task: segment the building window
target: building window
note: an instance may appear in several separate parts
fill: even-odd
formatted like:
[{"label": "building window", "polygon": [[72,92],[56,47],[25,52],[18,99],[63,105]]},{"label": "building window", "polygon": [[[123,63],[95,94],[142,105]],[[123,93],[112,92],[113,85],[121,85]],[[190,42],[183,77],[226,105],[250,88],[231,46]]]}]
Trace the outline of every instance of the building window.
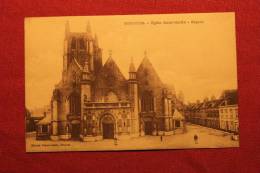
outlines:
[{"label": "building window", "polygon": [[85,43],[83,38],[79,40],[80,49],[85,49]]},{"label": "building window", "polygon": [[80,95],[78,93],[74,92],[70,95],[69,100],[69,104],[70,108],[69,110],[70,114],[80,116],[81,108]]},{"label": "building window", "polygon": [[143,112],[147,112],[154,111],[154,98],[151,91],[146,91],[142,94],[141,99],[141,111]]}]

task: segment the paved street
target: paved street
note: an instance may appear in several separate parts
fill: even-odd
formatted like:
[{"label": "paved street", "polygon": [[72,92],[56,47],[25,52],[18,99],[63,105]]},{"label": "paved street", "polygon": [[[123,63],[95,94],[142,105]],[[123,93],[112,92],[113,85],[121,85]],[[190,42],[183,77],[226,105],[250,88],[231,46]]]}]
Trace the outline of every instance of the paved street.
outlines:
[{"label": "paved street", "polygon": [[[149,149],[167,149],[174,148],[172,149],[185,148],[211,148],[234,147],[238,147],[240,142],[231,140],[231,134],[221,131],[200,126],[196,125],[188,124],[186,133],[176,133],[175,135],[167,136],[163,136],[163,142],[160,141],[160,136],[148,136],[140,137],[129,140],[119,140],[117,145],[114,145],[114,140],[106,140],[94,142],[68,141],[37,141],[32,137],[27,138],[26,141],[27,142],[26,146],[29,151],[39,151],[45,149],[51,151],[71,151],[94,150],[133,150],[138,149],[142,150]],[[195,144],[193,137],[195,133],[199,136],[198,144]]]}]

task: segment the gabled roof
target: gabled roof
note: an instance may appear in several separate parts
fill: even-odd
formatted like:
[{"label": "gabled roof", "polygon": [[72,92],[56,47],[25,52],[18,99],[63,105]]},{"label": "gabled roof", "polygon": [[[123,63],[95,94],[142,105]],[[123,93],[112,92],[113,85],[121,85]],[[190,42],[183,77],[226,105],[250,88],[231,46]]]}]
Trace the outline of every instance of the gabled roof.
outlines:
[{"label": "gabled roof", "polygon": [[141,86],[149,86],[155,88],[160,88],[165,87],[164,85],[161,81],[159,77],[154,68],[147,57],[145,57],[138,68],[137,73],[137,78]]},{"label": "gabled roof", "polygon": [[126,78],[124,77],[116,63],[114,61],[112,57],[109,57],[104,65],[101,69],[95,81],[96,86],[99,88],[106,88],[115,87],[121,86],[126,84]]}]

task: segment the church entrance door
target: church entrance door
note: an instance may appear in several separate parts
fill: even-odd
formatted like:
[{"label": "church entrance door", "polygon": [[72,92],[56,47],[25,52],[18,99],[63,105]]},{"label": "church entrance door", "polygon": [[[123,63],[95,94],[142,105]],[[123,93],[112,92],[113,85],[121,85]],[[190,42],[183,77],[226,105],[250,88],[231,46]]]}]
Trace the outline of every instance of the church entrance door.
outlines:
[{"label": "church entrance door", "polygon": [[109,116],[105,116],[102,120],[102,125],[103,139],[114,139],[114,129],[115,131],[114,127],[115,125],[112,117],[108,115]]},{"label": "church entrance door", "polygon": [[145,135],[152,135],[153,129],[153,125],[152,121],[146,121],[145,124]]},{"label": "church entrance door", "polygon": [[74,140],[78,140],[80,137],[80,124],[72,124],[71,134],[71,138]]}]

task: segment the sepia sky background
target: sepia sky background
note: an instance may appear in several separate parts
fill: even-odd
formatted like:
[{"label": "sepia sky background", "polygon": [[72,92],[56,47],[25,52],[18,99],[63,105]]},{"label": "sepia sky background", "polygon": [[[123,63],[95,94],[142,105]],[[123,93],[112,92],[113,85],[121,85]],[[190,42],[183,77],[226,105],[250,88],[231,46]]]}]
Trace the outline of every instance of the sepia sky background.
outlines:
[{"label": "sepia sky background", "polygon": [[[193,102],[200,99],[214,95],[218,97],[224,89],[232,89],[237,88],[235,29],[234,13],[210,13],[208,14],[187,14],[145,15],[109,16],[65,17],[25,18],[25,68],[26,106],[30,109],[43,106],[49,104],[54,86],[61,80],[62,68],[63,44],[65,33],[65,23],[69,20],[71,32],[85,32],[88,20],[91,25],[92,35],[97,34],[100,46],[103,50],[103,64],[109,56],[109,50],[112,50],[112,56],[127,79],[128,77],[128,68],[132,56],[137,69],[144,56],[144,51],[147,51],[147,55],[163,82],[174,86],[177,94],[181,90],[184,94],[185,102]],[[153,25],[150,21],[192,21],[190,20],[203,21],[203,23],[197,24],[163,24]],[[145,25],[126,25],[125,22],[145,22]]]}]

